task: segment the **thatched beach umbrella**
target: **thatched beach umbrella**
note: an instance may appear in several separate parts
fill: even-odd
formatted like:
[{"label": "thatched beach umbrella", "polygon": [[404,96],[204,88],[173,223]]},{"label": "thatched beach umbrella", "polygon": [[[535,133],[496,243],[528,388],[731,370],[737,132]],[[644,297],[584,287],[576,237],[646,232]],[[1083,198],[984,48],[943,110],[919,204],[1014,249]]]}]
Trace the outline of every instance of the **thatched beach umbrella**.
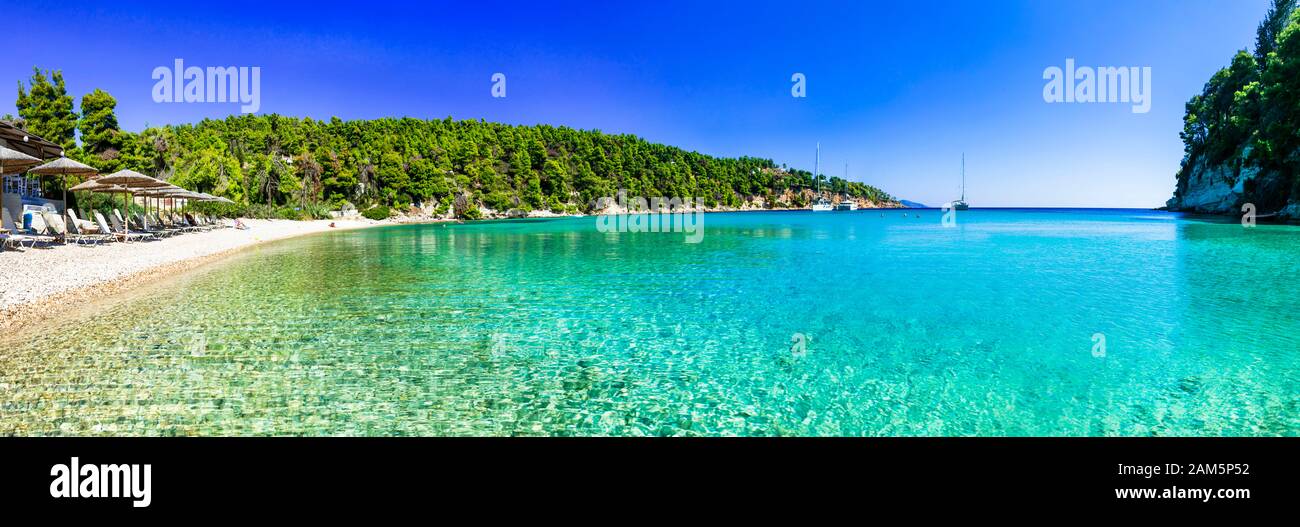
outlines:
[{"label": "thatched beach umbrella", "polygon": [[5,174],[7,170],[15,172],[21,172],[41,163],[40,159],[6,147],[0,146],[0,175]]},{"label": "thatched beach umbrella", "polygon": [[131,189],[145,189],[164,188],[172,186],[171,184],[143,174],[127,169],[98,178],[98,181],[103,184],[116,185]]},{"label": "thatched beach umbrella", "polygon": [[[185,192],[184,189],[168,183],[162,182],[164,186],[142,189],[136,194],[148,198],[152,198],[159,201],[169,198],[178,193]],[[154,211],[160,210],[160,203],[155,203]]]},{"label": "thatched beach umbrella", "polygon": [[157,189],[150,189],[151,194],[158,198],[173,200],[189,197],[191,195],[190,191],[184,189],[173,185],[168,185],[170,186]]},{"label": "thatched beach umbrella", "polygon": [[53,175],[60,175],[63,189],[64,219],[65,223],[69,221],[67,210],[67,191],[66,178],[68,175],[91,176],[98,174],[98,170],[87,165],[65,157],[60,158],[32,169],[28,172],[42,176]]},{"label": "thatched beach umbrella", "polygon": [[124,194],[132,192],[132,190],[118,185],[108,185],[100,183],[96,180],[89,180],[69,189],[75,191],[86,191],[98,193],[115,194],[119,193]]},{"label": "thatched beach umbrella", "polygon": [[110,187],[114,185],[106,185],[101,183],[96,179],[91,179],[68,189],[68,190],[76,192],[83,191],[95,191],[100,188]]},{"label": "thatched beach umbrella", "polygon": [[[104,185],[99,183],[94,179],[90,179],[66,190],[76,192],[97,192],[99,189],[110,188],[112,185]],[[93,222],[94,218],[80,218],[80,219]]]},{"label": "thatched beach umbrella", "polygon": [[[102,184],[116,185],[126,188],[134,195],[138,191],[146,191],[149,189],[164,188],[172,186],[171,184],[149,176],[128,169],[124,169],[105,176],[100,177],[97,181]],[[129,198],[124,196],[124,206],[126,209],[125,214],[130,215],[129,204]]]}]

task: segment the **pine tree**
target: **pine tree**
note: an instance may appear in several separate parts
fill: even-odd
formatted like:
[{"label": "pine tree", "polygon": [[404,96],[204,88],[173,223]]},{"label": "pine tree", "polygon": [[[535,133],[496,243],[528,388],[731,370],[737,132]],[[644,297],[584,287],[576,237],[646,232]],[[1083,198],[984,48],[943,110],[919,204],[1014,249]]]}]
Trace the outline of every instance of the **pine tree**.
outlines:
[{"label": "pine tree", "polygon": [[1282,32],[1287,26],[1297,4],[1297,0],[1274,0],[1271,8],[1264,20],[1259,24],[1257,32],[1257,40],[1255,50],[1255,59],[1262,69],[1267,63],[1268,54],[1276,49],[1278,39]]},{"label": "pine tree", "polygon": [[97,89],[81,98],[81,118],[78,125],[81,133],[81,140],[84,150],[89,154],[105,157],[111,156],[115,157],[122,146],[121,133],[115,113],[116,101],[109,93]]},{"label": "pine tree", "polygon": [[73,97],[68,95],[61,71],[55,70],[49,78],[38,68],[34,68],[29,88],[25,89],[20,80],[18,84],[18,97],[16,104],[20,117],[24,120],[28,131],[47,140],[60,145],[66,150],[73,150],[76,146],[75,133],[77,121]]}]

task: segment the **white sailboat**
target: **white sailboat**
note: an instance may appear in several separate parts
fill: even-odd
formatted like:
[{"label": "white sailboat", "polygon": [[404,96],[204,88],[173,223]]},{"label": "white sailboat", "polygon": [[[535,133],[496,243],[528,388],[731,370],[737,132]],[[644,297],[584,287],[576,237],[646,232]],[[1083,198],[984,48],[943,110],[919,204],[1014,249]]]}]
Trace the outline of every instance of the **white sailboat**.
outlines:
[{"label": "white sailboat", "polygon": [[[838,203],[835,207],[835,211],[854,211],[858,209],[858,205],[856,200],[846,194],[845,198]],[[844,180],[848,182],[848,165],[846,162],[845,167],[845,173]]]},{"label": "white sailboat", "polygon": [[961,175],[962,179],[961,190],[961,198],[951,203],[953,210],[967,210],[969,206],[964,199],[965,177],[965,163],[964,152],[962,155],[962,164]]},{"label": "white sailboat", "polygon": [[820,190],[820,177],[819,172],[820,150],[820,144],[818,141],[815,163],[814,177],[816,188],[816,197],[812,205],[811,210],[815,212],[833,211],[833,207],[829,200],[822,196]]}]

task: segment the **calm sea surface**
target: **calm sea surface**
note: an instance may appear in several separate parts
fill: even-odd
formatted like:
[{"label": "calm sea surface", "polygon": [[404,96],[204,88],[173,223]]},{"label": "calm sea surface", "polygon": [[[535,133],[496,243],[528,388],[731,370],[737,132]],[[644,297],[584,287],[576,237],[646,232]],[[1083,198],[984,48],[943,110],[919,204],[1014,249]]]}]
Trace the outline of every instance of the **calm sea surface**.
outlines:
[{"label": "calm sea surface", "polygon": [[961,213],[954,228],[943,227],[939,210],[833,212],[707,214],[702,243],[686,244],[682,233],[601,233],[593,218],[391,227],[320,235],[272,243],[133,292],[70,310],[55,324],[0,339],[0,435],[1298,435],[1300,424],[1300,227],[1217,223],[1150,211],[1046,210],[978,210]]}]

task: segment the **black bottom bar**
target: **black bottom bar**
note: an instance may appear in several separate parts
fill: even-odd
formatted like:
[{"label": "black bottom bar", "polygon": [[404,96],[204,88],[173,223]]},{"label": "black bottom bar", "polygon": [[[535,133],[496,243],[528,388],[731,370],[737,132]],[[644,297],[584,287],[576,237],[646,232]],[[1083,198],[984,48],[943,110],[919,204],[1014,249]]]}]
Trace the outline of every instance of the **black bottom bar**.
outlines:
[{"label": "black bottom bar", "polygon": [[[1143,508],[1194,511],[1287,506],[1295,499],[1296,439],[1050,439],[1046,438],[944,439],[337,439],[322,438],[62,439],[0,439],[0,462],[5,467],[0,493],[6,510],[89,511],[154,516],[166,511],[207,511],[215,516],[236,515],[266,507],[315,515],[368,510],[450,513],[534,507],[544,516],[574,507],[671,507],[738,508],[753,513],[768,507],[834,507],[865,503],[940,507],[957,504],[987,506],[1023,504],[1095,508]],[[133,507],[133,497],[52,497],[53,466],[70,466],[74,456],[83,471],[86,465],[150,465],[148,507]],[[1117,493],[1142,493],[1155,488],[1155,496],[1117,497]]]}]

